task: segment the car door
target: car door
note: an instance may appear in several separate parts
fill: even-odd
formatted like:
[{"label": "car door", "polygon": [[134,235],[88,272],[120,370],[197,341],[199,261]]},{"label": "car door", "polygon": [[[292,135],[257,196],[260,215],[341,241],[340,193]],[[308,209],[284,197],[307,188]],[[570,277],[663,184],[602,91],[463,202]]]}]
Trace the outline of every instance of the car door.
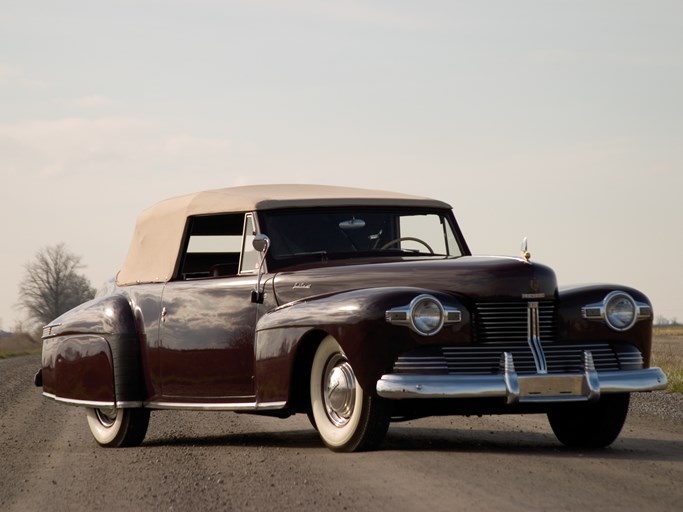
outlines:
[{"label": "car door", "polygon": [[251,245],[254,232],[252,214],[231,214],[189,219],[185,243],[175,279],[166,284],[163,291],[160,329],[159,354],[162,393],[164,400],[180,403],[248,403],[254,401],[254,335],[257,318],[257,305],[251,302],[251,293],[256,283],[256,256]]}]

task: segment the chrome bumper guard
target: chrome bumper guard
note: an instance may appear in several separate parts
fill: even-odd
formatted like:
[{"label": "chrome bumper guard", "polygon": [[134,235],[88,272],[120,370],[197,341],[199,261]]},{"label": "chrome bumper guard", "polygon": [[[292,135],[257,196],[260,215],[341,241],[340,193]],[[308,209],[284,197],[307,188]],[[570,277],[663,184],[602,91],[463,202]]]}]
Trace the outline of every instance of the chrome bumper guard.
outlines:
[{"label": "chrome bumper guard", "polygon": [[602,393],[619,393],[661,390],[667,387],[667,379],[661,368],[651,368],[636,370],[597,372],[590,351],[584,351],[583,373],[539,373],[532,375],[518,375],[515,370],[512,354],[505,352],[501,358],[501,373],[488,375],[430,375],[386,374],[377,382],[376,389],[379,396],[390,399],[439,398],[480,398],[505,397],[508,404],[525,403],[544,403],[590,401],[598,400]]}]

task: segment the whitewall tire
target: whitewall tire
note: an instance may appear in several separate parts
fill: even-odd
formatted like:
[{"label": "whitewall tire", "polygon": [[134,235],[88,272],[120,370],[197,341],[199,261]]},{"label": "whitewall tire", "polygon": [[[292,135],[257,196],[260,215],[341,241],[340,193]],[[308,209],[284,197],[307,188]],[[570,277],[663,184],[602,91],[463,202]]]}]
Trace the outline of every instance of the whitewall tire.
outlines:
[{"label": "whitewall tire", "polygon": [[342,349],[333,337],[327,336],[318,347],[312,365],[310,383],[311,409],[314,422],[323,441],[331,450],[349,452],[375,449],[386,435],[390,420],[388,404],[381,398],[367,394],[356,380],[354,372]]},{"label": "whitewall tire", "polygon": [[99,445],[106,447],[116,447],[137,446],[141,444],[145,436],[148,426],[150,413],[148,409],[136,408],[119,409],[115,408],[88,408],[85,413],[91,433]]}]

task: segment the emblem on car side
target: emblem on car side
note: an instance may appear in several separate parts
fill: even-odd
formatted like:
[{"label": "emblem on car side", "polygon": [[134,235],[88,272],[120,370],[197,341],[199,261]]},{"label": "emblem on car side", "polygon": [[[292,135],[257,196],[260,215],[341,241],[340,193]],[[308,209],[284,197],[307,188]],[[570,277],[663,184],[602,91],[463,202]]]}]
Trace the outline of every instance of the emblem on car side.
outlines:
[{"label": "emblem on car side", "polygon": [[311,288],[311,284],[310,283],[298,282],[294,284],[293,289],[309,289]]}]

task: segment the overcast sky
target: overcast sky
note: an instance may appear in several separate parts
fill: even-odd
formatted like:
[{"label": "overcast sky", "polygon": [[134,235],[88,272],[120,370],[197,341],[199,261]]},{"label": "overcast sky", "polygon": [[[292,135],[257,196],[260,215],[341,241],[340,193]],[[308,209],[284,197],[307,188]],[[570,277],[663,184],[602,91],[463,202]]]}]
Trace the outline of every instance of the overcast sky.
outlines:
[{"label": "overcast sky", "polygon": [[656,316],[683,318],[683,1],[571,1],[243,0],[142,0],[118,1],[0,0],[0,214],[4,238],[0,255],[0,328],[11,330],[22,317],[15,305],[24,265],[42,248],[62,242],[86,264],[84,271],[96,288],[118,271],[128,248],[136,217],[145,208],[164,198],[205,189],[256,183],[314,183],[385,189],[434,197],[451,203],[472,251],[478,254],[518,254],[522,238],[527,235],[532,259],[554,267],[560,283],[612,282],[641,288],[653,301]]}]

